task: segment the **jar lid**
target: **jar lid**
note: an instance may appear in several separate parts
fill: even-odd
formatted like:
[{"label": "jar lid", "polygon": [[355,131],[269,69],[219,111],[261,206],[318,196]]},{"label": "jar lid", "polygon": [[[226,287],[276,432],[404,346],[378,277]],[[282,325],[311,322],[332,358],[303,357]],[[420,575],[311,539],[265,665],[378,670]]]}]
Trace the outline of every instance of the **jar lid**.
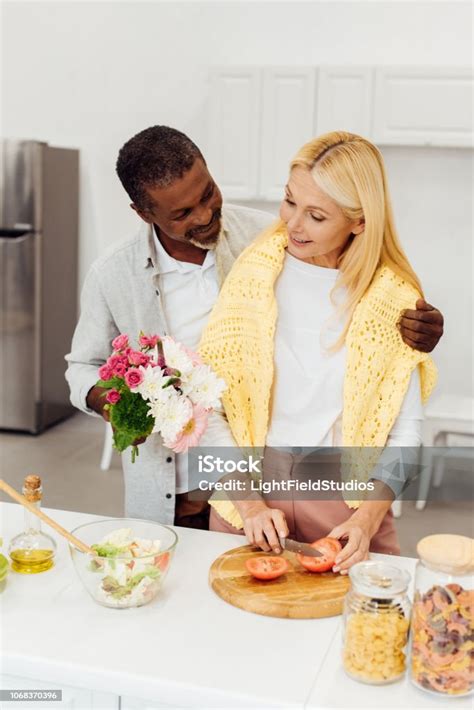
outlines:
[{"label": "jar lid", "polygon": [[389,598],[396,594],[400,593],[407,590],[410,579],[410,574],[404,570],[389,564],[383,562],[373,561],[366,561],[355,564],[349,571],[349,575],[354,588],[357,591],[372,598]]},{"label": "jar lid", "polygon": [[450,534],[435,534],[423,538],[418,543],[417,548],[417,552],[422,562],[433,570],[440,571],[450,574],[468,574],[474,572],[474,539],[465,536]]}]

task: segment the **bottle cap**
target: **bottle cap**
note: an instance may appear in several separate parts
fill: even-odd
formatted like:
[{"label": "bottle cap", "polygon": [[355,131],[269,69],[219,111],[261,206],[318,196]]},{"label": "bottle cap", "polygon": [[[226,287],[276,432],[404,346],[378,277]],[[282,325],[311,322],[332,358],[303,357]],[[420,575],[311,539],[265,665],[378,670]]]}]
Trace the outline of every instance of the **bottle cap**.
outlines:
[{"label": "bottle cap", "polygon": [[450,534],[435,534],[423,538],[418,543],[417,548],[417,552],[422,562],[428,567],[436,571],[440,571],[450,574],[469,574],[474,572],[474,539],[465,536]]},{"label": "bottle cap", "polygon": [[29,475],[24,479],[23,488],[23,493],[27,500],[31,502],[35,502],[41,500],[42,494],[41,478],[36,475]]}]

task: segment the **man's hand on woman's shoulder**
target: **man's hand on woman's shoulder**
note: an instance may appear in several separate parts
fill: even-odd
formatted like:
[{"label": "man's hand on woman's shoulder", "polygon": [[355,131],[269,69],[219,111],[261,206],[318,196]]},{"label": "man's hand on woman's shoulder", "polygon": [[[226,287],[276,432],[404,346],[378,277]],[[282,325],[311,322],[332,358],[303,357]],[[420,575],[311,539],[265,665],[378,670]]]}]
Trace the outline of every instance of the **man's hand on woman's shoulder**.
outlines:
[{"label": "man's hand on woman's shoulder", "polygon": [[422,299],[418,299],[416,303],[416,310],[412,310],[408,309],[403,311],[399,323],[399,327],[402,338],[405,343],[411,347],[422,352],[429,353],[435,348],[443,334],[444,319],[442,313],[437,309]]}]

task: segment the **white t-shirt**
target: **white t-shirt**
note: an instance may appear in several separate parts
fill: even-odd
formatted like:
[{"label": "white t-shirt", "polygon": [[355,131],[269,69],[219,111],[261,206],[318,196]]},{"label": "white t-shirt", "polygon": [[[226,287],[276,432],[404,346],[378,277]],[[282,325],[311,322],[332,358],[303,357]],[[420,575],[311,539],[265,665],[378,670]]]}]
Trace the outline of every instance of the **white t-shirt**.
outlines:
[{"label": "white t-shirt", "polygon": [[[161,293],[168,329],[174,340],[183,344],[193,350],[197,349],[203,329],[206,324],[219,292],[219,286],[215,260],[215,255],[213,251],[207,251],[204,261],[202,265],[179,261],[168,254],[154,232],[155,243],[159,265],[161,288]],[[176,493],[188,492],[187,454],[176,454]]]},{"label": "white t-shirt", "polygon": [[[275,370],[270,426],[265,444],[276,447],[307,446],[342,446],[343,387],[346,356],[345,346],[335,352],[328,352],[327,347],[335,342],[342,329],[342,322],[335,317],[335,307],[329,298],[340,271],[307,264],[286,252],[283,270],[278,279],[275,292],[278,310],[275,338],[274,364]],[[413,374],[399,415],[391,431],[387,446],[418,446],[421,442],[421,423],[423,416],[418,368]]]},{"label": "white t-shirt", "polygon": [[202,265],[177,260],[168,254],[154,232],[154,238],[159,266],[162,300],[169,331],[174,339],[195,350],[199,343],[203,329],[206,324],[219,292],[219,288],[214,251],[208,250]]}]

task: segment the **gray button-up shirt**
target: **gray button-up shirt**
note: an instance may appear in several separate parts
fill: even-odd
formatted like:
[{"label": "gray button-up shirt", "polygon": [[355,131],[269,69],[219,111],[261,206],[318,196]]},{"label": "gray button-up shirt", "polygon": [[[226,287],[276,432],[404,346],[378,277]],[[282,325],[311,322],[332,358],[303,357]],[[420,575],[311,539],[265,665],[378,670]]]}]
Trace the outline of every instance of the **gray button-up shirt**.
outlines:
[{"label": "gray button-up shirt", "polygon": [[[85,279],[81,299],[81,315],[73,337],[71,351],[66,357],[68,364],[66,378],[70,387],[72,404],[83,412],[94,414],[86,405],[87,394],[98,380],[98,369],[111,354],[111,341],[120,333],[127,333],[133,342],[140,332],[174,335],[168,329],[160,293],[160,275],[151,226],[144,223],[135,237],[116,245],[94,262]],[[125,515],[170,524],[174,523],[176,475],[174,453],[162,445],[161,435],[153,434],[139,448],[139,456],[132,465],[129,449],[122,454],[125,488]],[[273,219],[271,214],[248,208],[224,204],[221,235],[216,249],[216,262],[220,284],[224,279],[238,255]]]}]

